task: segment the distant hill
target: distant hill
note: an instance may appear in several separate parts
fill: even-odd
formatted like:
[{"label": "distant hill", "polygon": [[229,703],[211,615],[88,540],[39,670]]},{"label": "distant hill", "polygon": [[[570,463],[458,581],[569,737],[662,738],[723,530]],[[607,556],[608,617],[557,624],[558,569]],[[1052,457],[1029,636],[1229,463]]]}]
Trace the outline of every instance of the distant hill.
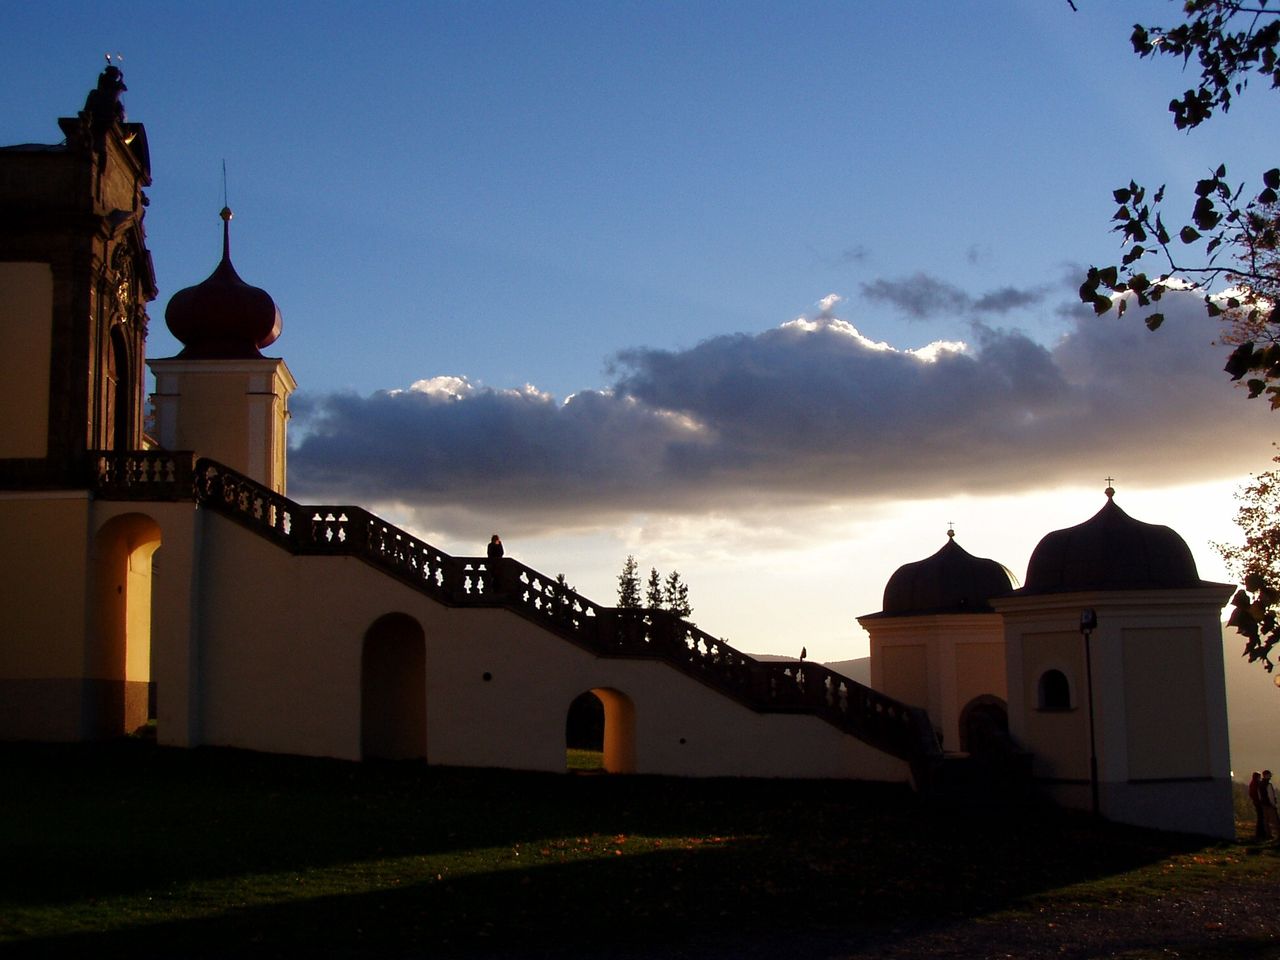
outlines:
[{"label": "distant hill", "polygon": [[[865,657],[846,661],[828,662],[822,664],[833,671],[864,685],[870,685],[870,657]],[[797,658],[786,656],[763,654],[750,654],[754,659],[765,662],[797,662]]]},{"label": "distant hill", "polygon": [[846,661],[830,662],[823,664],[833,671],[864,685],[870,685],[870,657],[865,657]]}]

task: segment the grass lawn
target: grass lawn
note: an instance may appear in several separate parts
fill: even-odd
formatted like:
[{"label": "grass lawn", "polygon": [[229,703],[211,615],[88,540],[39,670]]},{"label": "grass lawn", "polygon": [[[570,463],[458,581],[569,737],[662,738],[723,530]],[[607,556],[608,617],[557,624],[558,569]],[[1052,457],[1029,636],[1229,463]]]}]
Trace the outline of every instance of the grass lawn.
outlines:
[{"label": "grass lawn", "polygon": [[[818,936],[885,935],[963,918],[1013,916],[1075,905],[1122,914],[1127,904],[1231,884],[1277,884],[1280,860],[1273,845],[1224,844],[1112,826],[1049,810],[976,812],[928,807],[904,788],[853,783],[555,775],[431,767],[416,763],[358,764],[207,749],[178,751],[135,740],[95,745],[0,745],[0,956],[242,957],[313,953],[320,956],[757,956],[752,946]],[[1271,945],[1244,939],[1195,956],[1269,956]]]}]

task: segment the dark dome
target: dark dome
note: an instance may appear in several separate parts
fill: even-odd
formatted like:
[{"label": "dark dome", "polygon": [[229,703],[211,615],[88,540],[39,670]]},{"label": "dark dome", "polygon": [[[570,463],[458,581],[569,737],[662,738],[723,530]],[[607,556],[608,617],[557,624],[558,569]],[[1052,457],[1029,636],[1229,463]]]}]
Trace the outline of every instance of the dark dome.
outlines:
[{"label": "dark dome", "polygon": [[184,347],[178,357],[188,359],[244,359],[261,357],[260,349],[273,343],[281,333],[282,319],[275,303],[268,293],[241,280],[231,263],[229,255],[229,225],[231,210],[223,208],[224,246],[222,260],[212,274],[200,284],[180,290],[171,298],[165,313],[167,326]]},{"label": "dark dome", "polygon": [[1082,524],[1049,533],[1040,541],[1030,560],[1023,595],[1080,591],[1179,588],[1200,585],[1200,581],[1193,556],[1183,539],[1170,527],[1142,522],[1129,517],[1112,499],[1109,488],[1107,502],[1095,516]]},{"label": "dark dome", "polygon": [[977,613],[992,612],[988,598],[1010,592],[1012,585],[1005,567],[993,560],[974,557],[958,545],[954,539],[950,540],[930,558],[902,565],[890,578],[885,588],[882,615],[899,616],[933,613]]}]

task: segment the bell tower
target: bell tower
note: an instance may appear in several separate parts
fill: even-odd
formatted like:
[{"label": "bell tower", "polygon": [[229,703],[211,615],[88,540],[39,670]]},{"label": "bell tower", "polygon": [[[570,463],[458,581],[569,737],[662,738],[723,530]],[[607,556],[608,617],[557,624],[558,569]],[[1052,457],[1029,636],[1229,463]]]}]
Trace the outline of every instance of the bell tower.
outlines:
[{"label": "bell tower", "polygon": [[126,122],[120,96],[126,89],[120,69],[109,62],[78,115],[58,120],[66,140],[56,145],[26,144],[0,147],[0,397],[0,407],[6,411],[6,428],[0,432],[0,489],[82,487],[87,481],[91,452],[143,448],[143,413],[147,305],[158,293],[143,224],[151,175],[146,134],[142,124]]},{"label": "bell tower", "polygon": [[278,493],[286,493],[286,432],[289,397],[297,386],[283,359],[263,357],[260,349],[274,343],[283,327],[279,311],[269,293],[242,280],[230,261],[230,208],[223,211],[223,254],[220,263],[204,282],[177,292],[166,307],[166,324],[184,348],[176,357],[152,360],[149,364],[157,383],[153,397],[158,441],[166,449],[187,449],[217,460],[245,474]]}]

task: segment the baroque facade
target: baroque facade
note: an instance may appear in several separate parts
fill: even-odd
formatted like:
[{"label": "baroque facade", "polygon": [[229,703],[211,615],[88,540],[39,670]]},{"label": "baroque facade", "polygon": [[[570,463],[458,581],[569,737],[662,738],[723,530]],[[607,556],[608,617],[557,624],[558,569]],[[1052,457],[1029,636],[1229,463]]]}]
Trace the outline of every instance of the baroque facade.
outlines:
[{"label": "baroque facade", "polygon": [[[1097,784],[1104,815],[1123,821],[1225,836],[1231,829],[1229,769],[1217,617],[1227,586],[1203,583],[1180,561],[1175,576],[1142,580],[1038,572],[1015,591],[999,566],[970,556],[951,540],[933,559],[901,569],[889,582],[883,612],[861,619],[873,637],[871,688],[818,665],[757,661],[671,615],[604,608],[515,560],[449,556],[354,505],[302,505],[287,498],[286,430],[293,379],[284,360],[262,355],[281,333],[280,314],[268,293],[241,280],[231,262],[230,210],[223,210],[223,258],[208,279],[173,296],[165,320],[184,347],[176,357],[153,360],[155,439],[143,434],[146,305],[157,294],[143,227],[151,169],[144,128],[124,120],[120,71],[109,66],[78,116],[60,120],[66,143],[0,148],[0,361],[10,428],[0,438],[0,738],[73,741],[120,735],[150,724],[162,745],[206,744],[351,759],[420,757],[432,763],[563,771],[566,711],[586,691],[604,704],[604,765],[608,771],[695,776],[829,777],[938,785],[952,759],[1000,758],[1027,772],[1065,804],[1084,805]],[[1137,528],[1110,500],[1084,537],[1049,535],[1031,562],[1033,571],[1078,567],[1080,550],[1120,555]],[[1086,683],[1074,618],[1082,604],[1098,611],[1091,683]],[[1175,698],[1187,708],[1176,722],[1177,743],[1160,737],[1159,705]]]}]

